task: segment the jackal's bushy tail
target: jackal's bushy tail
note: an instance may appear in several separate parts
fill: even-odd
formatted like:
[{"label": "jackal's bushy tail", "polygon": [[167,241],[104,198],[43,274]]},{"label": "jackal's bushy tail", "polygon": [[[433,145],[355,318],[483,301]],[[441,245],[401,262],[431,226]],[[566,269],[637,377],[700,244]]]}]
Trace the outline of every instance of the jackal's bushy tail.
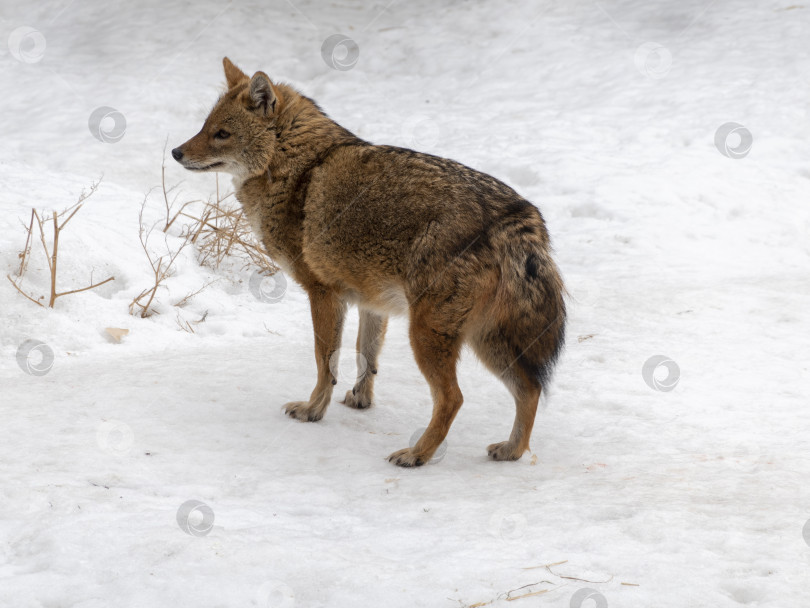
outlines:
[{"label": "jackal's bushy tail", "polygon": [[480,358],[509,384],[526,383],[544,386],[550,379],[553,368],[564,344],[566,309],[563,297],[564,287],[558,270],[550,254],[547,234],[539,216],[519,225],[504,229],[494,243],[501,256],[500,280],[492,306],[472,344]]}]

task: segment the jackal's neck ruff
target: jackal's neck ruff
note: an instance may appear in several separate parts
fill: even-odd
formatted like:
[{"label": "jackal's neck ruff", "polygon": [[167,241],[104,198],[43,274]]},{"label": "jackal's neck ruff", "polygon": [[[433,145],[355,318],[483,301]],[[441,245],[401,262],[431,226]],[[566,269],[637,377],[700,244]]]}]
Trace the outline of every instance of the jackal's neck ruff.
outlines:
[{"label": "jackal's neck ruff", "polygon": [[334,146],[344,144],[361,144],[365,142],[331,119],[322,111],[314,101],[302,95],[289,86],[282,84],[276,84],[275,89],[278,96],[279,111],[272,127],[275,131],[276,139],[267,167],[272,181],[287,181],[300,175],[318,163]]}]

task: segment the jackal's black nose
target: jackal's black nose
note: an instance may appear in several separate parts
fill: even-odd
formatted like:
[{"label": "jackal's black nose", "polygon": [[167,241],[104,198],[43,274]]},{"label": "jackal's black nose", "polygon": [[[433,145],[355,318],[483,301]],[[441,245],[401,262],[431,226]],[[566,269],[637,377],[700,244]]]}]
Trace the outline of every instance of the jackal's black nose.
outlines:
[{"label": "jackal's black nose", "polygon": [[173,158],[177,161],[181,160],[183,156],[183,152],[178,148],[174,148],[171,153]]}]

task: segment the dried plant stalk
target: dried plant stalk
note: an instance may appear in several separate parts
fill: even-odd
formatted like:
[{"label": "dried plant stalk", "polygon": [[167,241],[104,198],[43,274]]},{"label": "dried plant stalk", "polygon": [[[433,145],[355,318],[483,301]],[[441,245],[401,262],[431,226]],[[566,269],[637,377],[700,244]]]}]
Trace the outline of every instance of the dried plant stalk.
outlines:
[{"label": "dried plant stalk", "polygon": [[242,210],[230,201],[233,193],[221,194],[217,177],[217,182],[215,200],[206,202],[200,217],[186,213],[182,214],[193,221],[193,225],[189,230],[188,238],[197,247],[199,263],[217,269],[229,258],[241,259],[245,266],[255,266],[269,275],[276,273],[278,268],[267,254],[254,234],[251,227]]},{"label": "dried plant stalk", "polygon": [[[43,219],[37,209],[32,209],[31,219],[27,231],[26,243],[20,255],[21,261],[17,281],[7,274],[7,278],[18,291],[27,298],[38,305],[43,306],[40,301],[44,296],[37,299],[23,290],[20,284],[26,271],[32,245],[33,227],[36,222],[49,270],[50,278],[50,289],[48,307],[53,308],[57,299],[60,297],[93,289],[113,280],[113,276],[97,283],[92,283],[92,273],[89,286],[61,292],[57,291],[57,278],[59,246],[60,235],[68,223],[82,207],[85,201],[94,194],[100,184],[100,180],[91,184],[88,192],[83,190],[75,204],[61,212],[53,211],[51,216]],[[49,248],[45,233],[45,226],[49,221],[52,226],[52,249]]]},{"label": "dried plant stalk", "polygon": [[144,319],[157,312],[153,307],[157,291],[162,285],[173,273],[173,266],[178,256],[188,243],[187,239],[173,253],[167,243],[167,253],[155,259],[149,249],[147,243],[154,227],[146,228],[143,219],[143,215],[148,195],[142,203],[139,215],[139,240],[152,270],[153,282],[151,286],[145,289],[133,299],[129,306],[130,314],[137,315]]}]

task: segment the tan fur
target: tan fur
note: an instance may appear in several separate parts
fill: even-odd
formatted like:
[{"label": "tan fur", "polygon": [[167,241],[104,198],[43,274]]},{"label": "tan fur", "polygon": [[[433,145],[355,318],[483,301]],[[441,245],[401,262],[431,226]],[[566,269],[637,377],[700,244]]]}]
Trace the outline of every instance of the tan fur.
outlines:
[{"label": "tan fur", "polygon": [[286,404],[287,414],[300,420],[319,421],[331,400],[335,376],[329,361],[339,347],[347,303],[356,303],[361,312],[357,349],[369,365],[343,403],[361,409],[372,405],[374,379],[388,314],[409,313],[410,339],[416,361],[430,387],[434,405],[431,422],[415,446],[394,452],[388,459],[401,466],[418,466],[428,461],[446,435],[463,401],[455,374],[460,348],[467,341],[485,365],[505,383],[515,399],[516,415],[510,439],[487,448],[495,460],[516,460],[527,450],[540,393],[563,343],[565,314],[562,280],[552,259],[545,224],[536,208],[499,180],[450,160],[395,147],[370,145],[329,119],[312,100],[258,72],[250,79],[226,58],[224,64],[228,88],[211,112],[199,134],[172,152],[190,170],[227,171],[234,176],[236,195],[268,252],[309,294],[315,335],[317,383],[308,400]]}]

